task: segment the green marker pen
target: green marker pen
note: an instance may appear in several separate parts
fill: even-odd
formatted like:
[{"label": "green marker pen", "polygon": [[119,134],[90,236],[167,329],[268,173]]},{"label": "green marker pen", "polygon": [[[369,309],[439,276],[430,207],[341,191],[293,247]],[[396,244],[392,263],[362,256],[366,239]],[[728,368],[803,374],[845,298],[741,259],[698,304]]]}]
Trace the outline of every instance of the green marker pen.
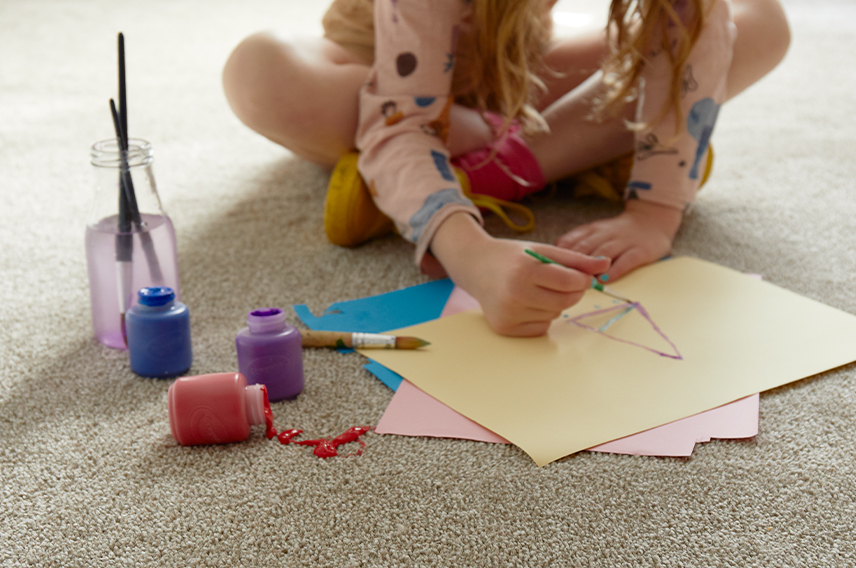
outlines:
[{"label": "green marker pen", "polygon": [[[617,294],[608,289],[594,277],[592,280],[591,288],[617,299],[629,303],[633,303],[633,301]],[[525,249],[526,253],[543,263],[554,264],[561,264],[530,249]]]},{"label": "green marker pen", "polygon": [[529,249],[525,249],[525,253],[529,254],[529,255],[543,263],[556,264],[561,264],[557,262]]}]

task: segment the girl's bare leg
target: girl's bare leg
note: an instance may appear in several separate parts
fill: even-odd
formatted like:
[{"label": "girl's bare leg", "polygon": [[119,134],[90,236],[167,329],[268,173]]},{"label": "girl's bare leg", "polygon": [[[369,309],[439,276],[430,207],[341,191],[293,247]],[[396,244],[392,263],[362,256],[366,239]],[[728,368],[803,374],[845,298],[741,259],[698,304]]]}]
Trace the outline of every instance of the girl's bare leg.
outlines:
[{"label": "girl's bare leg", "polygon": [[308,160],[326,166],[333,166],[340,156],[353,147],[358,118],[358,93],[370,67],[347,50],[327,39],[288,36],[272,32],[261,32],[248,37],[236,47],[224,67],[223,81],[226,97],[237,117],[253,130]]},{"label": "girl's bare leg", "polygon": [[734,21],[738,31],[734,47],[733,62],[728,77],[728,98],[732,98],[756,82],[776,67],[784,58],[790,43],[790,30],[784,11],[778,0],[733,0]]},{"label": "girl's bare leg", "polygon": [[[227,99],[238,118],[255,131],[306,159],[323,166],[332,167],[342,155],[354,148],[358,119],[359,92],[367,76],[370,65],[336,43],[324,38],[292,36],[273,32],[261,32],[248,37],[236,47],[224,67],[223,82]],[[449,143],[450,152],[455,156],[483,146],[491,140],[491,129],[475,111],[456,106],[451,109]]]},{"label": "girl's bare leg", "polygon": [[[634,139],[623,123],[635,115],[635,104],[628,104],[621,116],[600,122],[588,120],[592,100],[603,88],[599,71],[542,111],[551,129],[549,135],[534,136],[529,144],[549,181],[569,176],[629,153],[633,148]],[[577,227],[557,239],[558,245],[583,254],[608,257],[614,262],[605,277],[615,279],[638,267],[654,261],[668,253],[682,219],[682,212],[646,202],[630,200],[621,215]],[[733,0],[734,20],[737,30],[732,62],[727,79],[729,99],[756,82],[780,62],[788,48],[790,37],[787,21],[777,0]]]},{"label": "girl's bare leg", "polygon": [[[570,70],[564,78],[556,80],[548,79],[548,93],[543,97],[544,107],[542,113],[551,129],[549,135],[535,135],[527,142],[540,164],[547,180],[551,181],[570,176],[629,153],[633,148],[633,137],[623,122],[634,117],[636,103],[630,103],[622,115],[614,119],[596,122],[589,119],[592,101],[603,89],[599,72],[583,78]],[[789,45],[790,37],[787,21],[778,0],[733,0],[733,13],[737,32],[732,63],[728,77],[728,98],[733,97],[747,88],[769,72],[782,60]],[[546,56],[551,68],[559,70],[596,69],[606,54],[605,34],[598,32],[567,39],[556,45]]]},{"label": "girl's bare leg", "polygon": [[546,87],[546,92],[539,96],[535,107],[542,112],[568,93],[572,91],[599,70],[607,54],[606,35],[603,30],[594,30],[581,33],[577,35],[554,40],[544,57],[544,65],[547,69],[539,75]]}]

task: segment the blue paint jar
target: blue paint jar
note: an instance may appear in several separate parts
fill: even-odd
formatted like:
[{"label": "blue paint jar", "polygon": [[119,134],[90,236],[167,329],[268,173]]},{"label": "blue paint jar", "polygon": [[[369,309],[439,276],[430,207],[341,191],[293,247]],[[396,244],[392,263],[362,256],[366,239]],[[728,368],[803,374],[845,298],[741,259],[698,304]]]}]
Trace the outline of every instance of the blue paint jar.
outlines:
[{"label": "blue paint jar", "polygon": [[183,374],[189,370],[192,360],[189,311],[186,305],[175,300],[175,293],[170,287],[146,287],[138,291],[138,303],[128,310],[125,322],[131,369],[140,376],[155,378],[167,378]]}]

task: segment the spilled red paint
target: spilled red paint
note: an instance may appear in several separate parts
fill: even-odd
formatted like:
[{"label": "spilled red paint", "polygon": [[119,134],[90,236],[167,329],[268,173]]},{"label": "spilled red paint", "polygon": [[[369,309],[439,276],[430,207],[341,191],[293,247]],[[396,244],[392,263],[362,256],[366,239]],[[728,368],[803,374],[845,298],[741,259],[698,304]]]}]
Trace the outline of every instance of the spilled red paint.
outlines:
[{"label": "spilled red paint", "polygon": [[281,432],[278,437],[279,441],[283,444],[287,444],[290,443],[291,439],[296,436],[302,433],[304,431],[297,429],[292,429],[285,431]]},{"label": "spilled red paint", "polygon": [[302,430],[296,429],[287,430],[279,434],[278,439],[283,444],[288,444],[292,443],[300,445],[315,446],[313,453],[317,456],[323,458],[338,456],[337,447],[350,442],[356,441],[360,443],[361,447],[355,454],[348,455],[361,455],[362,450],[366,445],[360,437],[371,430],[371,426],[357,426],[349,429],[332,440],[320,439],[294,441],[293,438],[302,433]]},{"label": "spilled red paint", "polygon": [[333,439],[333,443],[338,446],[339,445],[357,440],[372,428],[368,426],[360,426],[351,428],[339,436]]},{"label": "spilled red paint", "polygon": [[267,389],[265,385],[262,385],[263,398],[264,404],[264,413],[266,424],[266,435],[267,439],[271,439],[278,434],[273,425],[273,414],[270,406]]}]

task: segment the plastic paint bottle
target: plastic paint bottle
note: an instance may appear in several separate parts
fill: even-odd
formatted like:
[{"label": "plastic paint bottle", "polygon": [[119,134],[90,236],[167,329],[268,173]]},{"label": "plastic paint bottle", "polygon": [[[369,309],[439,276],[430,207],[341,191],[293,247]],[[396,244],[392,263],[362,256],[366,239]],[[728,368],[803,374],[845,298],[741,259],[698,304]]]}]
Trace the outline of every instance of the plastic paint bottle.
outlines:
[{"label": "plastic paint bottle", "polygon": [[271,401],[277,401],[296,397],[304,388],[301,335],[297,328],[287,323],[283,310],[276,308],[262,308],[248,313],[247,320],[248,327],[242,329],[236,336],[236,345],[239,371],[245,375],[249,384],[265,384]]},{"label": "plastic paint bottle", "polygon": [[217,373],[179,378],[170,387],[168,393],[168,404],[170,425],[173,437],[182,445],[193,445],[216,444],[244,441],[250,436],[250,425],[266,424],[266,435],[268,439],[276,435],[265,385],[248,385],[245,377],[240,373]]},{"label": "plastic paint bottle", "polygon": [[129,310],[126,316],[125,325],[128,341],[130,364],[133,371],[140,376],[156,378],[166,378],[179,375],[188,371],[192,362],[192,353],[190,331],[190,316],[187,306],[176,300],[174,291],[168,287],[147,287],[138,291],[138,303]]}]

